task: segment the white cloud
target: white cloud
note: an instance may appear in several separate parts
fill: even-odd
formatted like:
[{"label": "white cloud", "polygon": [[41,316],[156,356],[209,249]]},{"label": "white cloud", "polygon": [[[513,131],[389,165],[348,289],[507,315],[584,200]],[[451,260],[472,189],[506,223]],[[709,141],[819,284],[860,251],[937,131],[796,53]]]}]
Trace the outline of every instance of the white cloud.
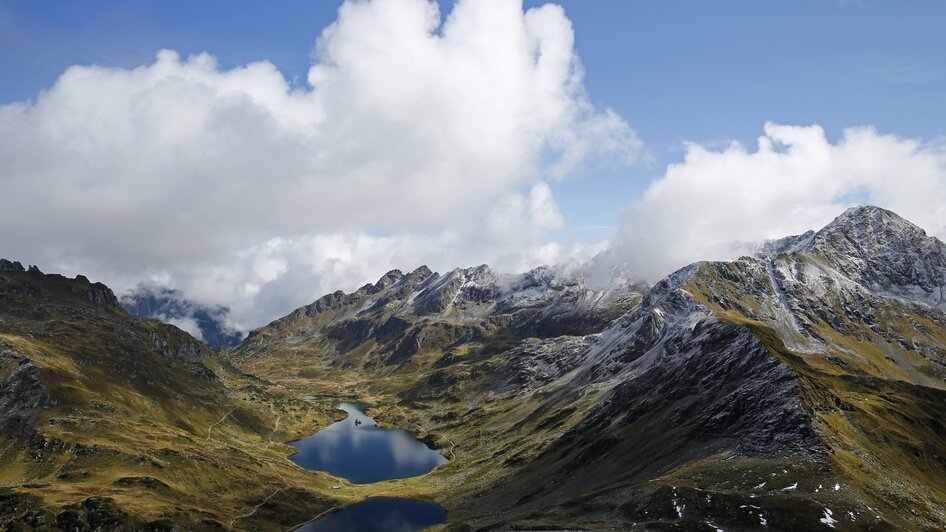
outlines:
[{"label": "white cloud", "polygon": [[[155,62],[132,69],[74,65],[34,100],[0,106],[0,248],[2,254],[64,271],[83,272],[117,285],[131,286],[143,277],[175,283],[212,303],[252,309],[255,298],[273,297],[271,312],[286,312],[276,298],[335,287],[340,278],[359,280],[429,256],[448,266],[471,258],[468,249],[478,249],[476,262],[493,261],[521,268],[573,250],[548,244],[546,234],[562,224],[553,196],[541,180],[564,176],[589,159],[633,160],[641,146],[632,129],[612,111],[593,109],[583,91],[581,65],[574,51],[572,26],[560,6],[548,5],[523,12],[520,2],[501,0],[460,0],[442,25],[436,3],[419,0],[378,0],[344,2],[334,23],[318,38],[307,87],[293,88],[270,62],[263,61],[224,71],[208,53],[181,59],[174,51],[160,51]],[[262,312],[245,312],[245,320],[260,319]]]},{"label": "white cloud", "polygon": [[244,330],[284,314],[288,310],[311,302],[319,296],[340,289],[350,291],[368,282],[374,282],[385,272],[392,269],[411,270],[424,264],[442,273],[458,265],[469,266],[486,262],[501,271],[522,271],[538,264],[551,264],[573,259],[584,260],[601,250],[603,245],[546,243],[545,233],[560,226],[562,219],[546,185],[539,183],[527,194],[512,193],[501,199],[478,220],[465,227],[451,226],[438,231],[404,232],[384,236],[358,231],[349,231],[289,237],[275,237],[255,246],[239,250],[221,261],[222,265],[196,272],[182,270],[169,277],[154,279],[158,283],[181,288],[188,295],[200,301],[230,305],[234,327]]},{"label": "white cloud", "polygon": [[737,143],[715,152],[698,144],[688,144],[684,162],[670,165],[663,176],[653,182],[643,196],[627,211],[619,240],[623,255],[630,258],[633,270],[653,280],[696,260],[727,259],[749,252],[757,241],[790,235],[822,227],[848,206],[867,202],[889,208],[941,238],[946,236],[946,143],[928,143],[882,134],[868,127],[846,129],[838,143],[829,142],[821,126],[788,126],[769,123],[754,152]]},{"label": "white cloud", "polygon": [[173,318],[158,316],[156,318],[175,326],[184,331],[190,334],[195,338],[199,340],[203,340],[202,332],[198,324],[194,318],[188,317]]}]

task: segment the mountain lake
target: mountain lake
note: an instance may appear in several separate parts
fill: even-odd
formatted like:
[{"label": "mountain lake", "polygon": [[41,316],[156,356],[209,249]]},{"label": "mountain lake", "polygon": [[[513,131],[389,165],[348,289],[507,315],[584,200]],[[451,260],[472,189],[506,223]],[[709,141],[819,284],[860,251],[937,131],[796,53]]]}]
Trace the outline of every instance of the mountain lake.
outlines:
[{"label": "mountain lake", "polygon": [[[445,457],[416,439],[409,431],[381,428],[354,403],[342,403],[338,407],[347,413],[347,417],[308,437],[288,443],[300,451],[288,458],[301,467],[312,470],[323,471],[358,484],[363,484],[422,475],[448,461]],[[413,531],[446,521],[446,511],[437,504],[413,499],[392,497],[370,497],[362,502],[352,505],[305,525],[297,530],[309,532],[325,530],[356,530],[363,531],[378,530]]]},{"label": "mountain lake", "polygon": [[325,517],[296,529],[296,532],[319,532],[323,531],[342,532],[413,532],[445,521],[447,512],[437,504],[408,498],[384,497],[370,497],[361,502],[329,514]]}]

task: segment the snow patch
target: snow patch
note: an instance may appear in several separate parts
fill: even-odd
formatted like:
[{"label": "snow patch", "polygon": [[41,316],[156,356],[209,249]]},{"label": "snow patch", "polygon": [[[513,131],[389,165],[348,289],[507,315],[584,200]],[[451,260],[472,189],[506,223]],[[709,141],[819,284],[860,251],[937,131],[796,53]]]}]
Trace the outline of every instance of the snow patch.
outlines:
[{"label": "snow patch", "polygon": [[674,498],[672,502],[675,510],[679,518],[683,519],[683,513],[685,508],[685,504],[680,504],[676,497],[676,492],[674,488],[673,493]]},{"label": "snow patch", "polygon": [[825,507],[824,512],[824,517],[820,518],[820,522],[829,526],[832,528],[836,528],[834,525],[838,522],[831,516],[833,515],[831,510]]}]

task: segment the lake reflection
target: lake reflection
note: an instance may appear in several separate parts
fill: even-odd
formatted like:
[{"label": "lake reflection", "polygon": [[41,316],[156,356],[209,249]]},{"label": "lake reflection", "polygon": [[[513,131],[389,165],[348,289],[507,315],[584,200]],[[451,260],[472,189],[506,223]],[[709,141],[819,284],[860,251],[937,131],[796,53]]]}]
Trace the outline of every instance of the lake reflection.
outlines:
[{"label": "lake reflection", "polygon": [[326,531],[349,532],[413,532],[446,521],[446,511],[438,505],[428,502],[404,498],[382,497],[371,497],[362,502],[332,513],[322,519],[307,524],[297,530],[297,532],[317,532]]},{"label": "lake reflection", "polygon": [[409,431],[379,428],[373,420],[358,409],[356,405],[344,403],[338,407],[348,414],[348,418],[335,423],[311,436],[289,443],[300,450],[289,459],[304,468],[328,472],[356,483],[369,483],[392,479],[419,476],[446,462],[446,458],[419,441]]}]

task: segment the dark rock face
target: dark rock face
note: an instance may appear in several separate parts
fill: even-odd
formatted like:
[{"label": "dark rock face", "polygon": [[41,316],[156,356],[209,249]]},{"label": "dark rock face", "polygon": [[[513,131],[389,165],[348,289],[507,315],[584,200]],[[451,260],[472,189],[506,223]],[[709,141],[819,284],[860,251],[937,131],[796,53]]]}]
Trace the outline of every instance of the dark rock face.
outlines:
[{"label": "dark rock face", "polygon": [[536,339],[527,339],[508,351],[505,362],[496,373],[495,385],[501,390],[506,391],[540,387],[553,381],[580,367],[581,359],[574,355],[590,348],[598,338],[593,335],[587,336],[561,336],[542,340]]},{"label": "dark rock face", "polygon": [[[585,350],[572,383],[579,386],[609,384],[613,385],[600,403],[548,452],[572,457],[562,466],[566,472],[606,457],[618,443],[647,433],[656,439],[672,437],[667,443],[699,453],[699,449],[726,447],[746,456],[778,456],[803,454],[815,460],[824,452],[802,405],[797,374],[779,360],[748,326],[722,323],[707,307],[694,300],[688,283],[706,276],[726,279],[734,274],[709,264],[687,267],[658,283],[644,297],[641,303],[599,335]],[[596,435],[597,447],[588,447],[588,435]]]},{"label": "dark rock face", "polygon": [[101,283],[91,283],[87,277],[80,275],[73,279],[69,279],[59,274],[44,274],[37,267],[32,266],[26,271],[19,262],[13,262],[0,258],[0,273],[4,273],[8,276],[0,282],[6,281],[7,289],[36,298],[49,298],[55,291],[66,290],[83,299],[96,304],[107,306],[118,306],[118,301],[113,292],[105,285]]},{"label": "dark rock face", "polygon": [[[206,360],[210,355],[210,351],[206,345],[201,342],[181,333],[171,334],[169,330],[173,331],[173,328],[167,327],[167,328],[152,332],[150,336],[153,346],[161,353],[165,356],[195,360]],[[216,377],[201,373],[201,378],[215,379]],[[203,371],[204,367],[199,365],[199,370]]]},{"label": "dark rock face", "polygon": [[[458,346],[469,345],[488,350],[508,348],[527,337],[552,338],[564,335],[585,335],[600,331],[638,301],[641,285],[622,284],[605,290],[588,288],[582,271],[577,268],[543,267],[518,275],[499,274],[484,264],[439,275],[424,265],[405,275],[394,269],[373,284],[368,284],[349,294],[338,292],[324,296],[312,304],[298,309],[287,316],[253,332],[232,356],[236,358],[261,356],[283,341],[296,345],[305,345],[320,357],[330,356],[329,365],[360,365],[380,368],[401,365],[421,353],[445,353]],[[353,362],[346,354],[366,351],[368,358]],[[495,339],[501,346],[490,346]]]},{"label": "dark rock face", "polygon": [[26,271],[23,267],[21,263],[14,261],[12,262],[6,259],[0,259],[0,271],[5,272],[22,272]]},{"label": "dark rock face", "polygon": [[688,427],[689,436],[696,441],[725,437],[733,440],[741,452],[770,456],[802,450],[814,455],[819,453],[820,445],[801,406],[796,375],[786,366],[782,364],[744,328],[732,325],[708,324],[696,334],[668,342],[681,347],[680,351],[666,354],[656,363],[614,388],[597,414],[588,419],[589,426],[578,430],[621,430],[638,424],[646,417],[660,411],[657,421],[648,421],[647,429],[658,433]]},{"label": "dark rock face", "polygon": [[129,517],[125,512],[117,508],[112,499],[107,497],[90,497],[81,503],[70,505],[56,516],[56,525],[61,530],[116,530],[122,528],[130,528]]},{"label": "dark rock face", "polygon": [[17,419],[21,421],[33,419],[37,414],[51,406],[51,401],[47,389],[39,379],[39,369],[28,359],[19,355],[7,342],[0,340],[0,420],[7,422]]},{"label": "dark rock face", "polygon": [[89,301],[95,303],[106,305],[115,306],[119,304],[118,300],[110,288],[103,284],[98,282],[94,283],[89,283],[87,278],[80,276],[76,278],[80,284],[88,285],[88,288],[83,287],[73,291],[81,295]]},{"label": "dark rock face", "polygon": [[327,337],[338,341],[336,349],[340,352],[345,352],[353,349],[362,343],[366,341],[372,336],[373,328],[371,321],[363,319],[353,319],[341,323],[327,332]]}]

